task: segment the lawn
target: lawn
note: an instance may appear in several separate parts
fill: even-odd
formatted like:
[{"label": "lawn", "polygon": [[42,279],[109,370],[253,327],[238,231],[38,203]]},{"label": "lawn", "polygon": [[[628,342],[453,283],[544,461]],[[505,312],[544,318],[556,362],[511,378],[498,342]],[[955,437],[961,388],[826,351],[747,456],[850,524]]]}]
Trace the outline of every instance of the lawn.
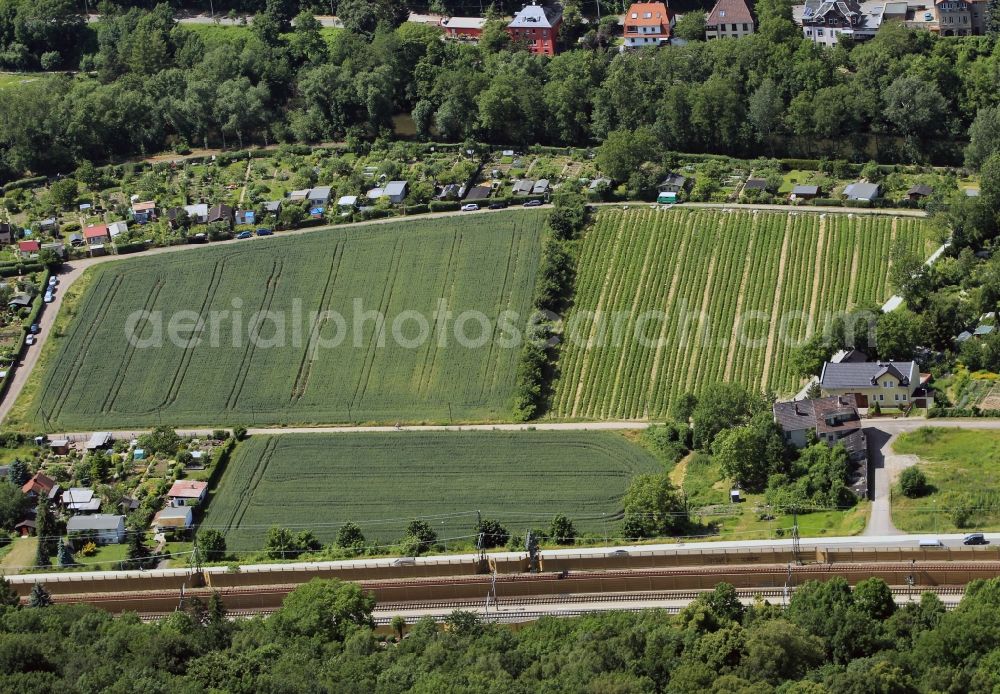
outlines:
[{"label": "lawn", "polygon": [[[893,490],[892,517],[896,527],[907,532],[961,532],[969,529],[1000,530],[1000,496],[996,493],[1000,485],[1000,431],[951,429],[925,427],[913,432],[900,435],[894,444],[894,452],[919,456],[919,468],[924,471],[933,491],[924,497],[913,499],[903,496],[897,483]],[[962,514],[967,517],[960,526],[956,522]]]},{"label": "lawn", "polygon": [[0,572],[5,573],[18,573],[20,570],[34,567],[37,550],[37,538],[31,537],[13,539],[11,543],[12,547],[6,552],[0,562]]},{"label": "lawn", "polygon": [[880,304],[891,295],[887,280],[888,254],[894,239],[902,238],[917,252],[928,255],[935,242],[923,219],[772,211],[603,209],[585,236],[580,255],[574,308],[567,317],[560,367],[551,413],[556,418],[585,419],[663,417],[673,399],[686,391],[699,392],[706,384],[726,380],[787,395],[796,391],[800,381],[789,365],[791,351],[803,338],[824,328],[832,315],[854,306]]},{"label": "lawn", "polygon": [[514,335],[526,326],[538,264],[543,212],[517,210],[494,215],[414,221],[321,231],[293,239],[265,239],[104,264],[96,267],[70,325],[53,336],[58,346],[43,352],[42,375],[24,392],[7,424],[27,429],[44,426],[48,430],[135,427],[167,423],[179,426],[362,422],[507,420],[519,351]]},{"label": "lawn", "polygon": [[[695,518],[706,525],[716,524],[718,534],[705,538],[712,540],[734,540],[765,539],[790,536],[795,519],[792,515],[776,514],[774,518],[761,519],[758,512],[766,503],[763,494],[744,494],[744,501],[733,505],[728,497],[732,484],[722,475],[719,464],[709,455],[695,453],[680,463],[671,474],[671,480],[682,489],[692,509],[702,509],[702,514],[695,514]],[[804,514],[798,517],[800,537],[831,536],[850,536],[863,531],[868,514],[869,502],[861,502],[848,511],[827,511]]]},{"label": "lawn", "polygon": [[238,448],[208,506],[202,527],[224,530],[229,550],[259,550],[268,527],[277,524],[297,531],[310,528],[325,544],[334,540],[339,527],[348,520],[358,523],[369,540],[396,541],[412,518],[424,516],[441,537],[460,538],[471,544],[478,512],[502,522],[513,532],[546,526],[556,513],[566,513],[581,532],[610,533],[620,529],[621,498],[630,479],[637,474],[657,471],[661,466],[649,452],[615,432],[406,432],[383,434],[302,434],[253,437]]}]

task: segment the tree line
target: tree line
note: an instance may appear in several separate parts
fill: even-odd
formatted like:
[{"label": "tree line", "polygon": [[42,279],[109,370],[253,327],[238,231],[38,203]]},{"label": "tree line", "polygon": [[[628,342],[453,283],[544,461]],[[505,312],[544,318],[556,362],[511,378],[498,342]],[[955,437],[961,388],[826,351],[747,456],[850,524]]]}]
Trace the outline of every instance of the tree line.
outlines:
[{"label": "tree line", "polygon": [[518,630],[482,621],[472,613],[455,611],[439,626],[427,617],[413,624],[395,617],[389,634],[375,632],[372,616],[375,600],[355,584],[316,579],[288,594],[280,610],[265,618],[230,620],[217,593],[207,600],[187,597],[178,611],[155,623],[143,623],[134,615],[114,616],[88,605],[54,605],[43,585],[35,585],[27,606],[21,608],[7,581],[0,583],[0,686],[6,691],[225,692],[415,692],[687,692],[781,694],[907,694],[933,691],[992,692],[1000,683],[1000,580],[973,581],[957,608],[950,611],[930,592],[897,606],[889,587],[879,578],[866,579],[851,587],[841,577],[824,582],[809,581],[797,586],[786,609],[760,601],[744,607],[732,585],[721,584],[672,616],[658,610],[599,614],[569,619],[547,617]]},{"label": "tree line", "polygon": [[[894,25],[884,26],[873,40],[853,46],[847,39],[830,51],[806,41],[791,20],[789,3],[779,0],[757,2],[761,31],[738,41],[692,41],[684,46],[620,53],[609,43],[607,24],[586,23],[570,2],[562,38],[565,50],[553,59],[533,55],[508,39],[502,19],[490,19],[481,43],[442,42],[437,27],[404,22],[398,4],[361,1],[359,19],[345,31],[325,32],[311,13],[289,3],[267,2],[246,29],[220,41],[176,22],[171,6],[137,7],[102,6],[102,21],[87,26],[70,0],[9,0],[0,6],[0,64],[9,69],[80,69],[89,76],[45,75],[0,91],[0,176],[7,180],[31,173],[71,172],[81,162],[142,155],[173,148],[339,140],[361,143],[394,136],[393,115],[411,114],[417,138],[516,145],[594,146],[604,141],[642,154],[638,163],[655,162],[668,150],[753,156],[760,154],[910,161],[962,161],[963,142],[978,115],[1000,104],[994,78],[1000,59],[993,37],[940,38]],[[608,175],[619,179],[631,174],[612,165]],[[989,123],[982,120],[978,130],[989,137]],[[340,0],[349,10],[355,0]]]}]

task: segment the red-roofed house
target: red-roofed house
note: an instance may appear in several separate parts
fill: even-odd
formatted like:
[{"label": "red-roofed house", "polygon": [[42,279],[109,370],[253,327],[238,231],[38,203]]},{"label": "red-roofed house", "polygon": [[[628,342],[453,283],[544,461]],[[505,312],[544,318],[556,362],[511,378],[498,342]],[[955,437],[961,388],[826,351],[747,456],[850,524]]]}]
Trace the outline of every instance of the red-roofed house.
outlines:
[{"label": "red-roofed house", "polygon": [[182,506],[187,505],[190,500],[194,500],[195,504],[203,501],[207,492],[208,484],[202,481],[186,480],[178,480],[171,487],[167,495],[172,506]]},{"label": "red-roofed house", "polygon": [[656,46],[669,43],[673,19],[665,3],[659,2],[652,3],[635,3],[630,6],[624,18],[624,47],[629,48],[637,48],[645,46]]},{"label": "red-roofed house", "polygon": [[84,231],[84,236],[88,245],[99,245],[110,242],[111,238],[107,225],[102,224],[87,227]]},{"label": "red-roofed house", "polygon": [[26,495],[34,497],[43,494],[51,499],[59,492],[59,486],[54,480],[41,473],[37,473],[22,486],[22,492]]},{"label": "red-roofed house", "polygon": [[23,255],[28,255],[39,252],[40,248],[40,242],[36,240],[22,240],[18,242],[18,250]]},{"label": "red-roofed house", "polygon": [[481,37],[486,20],[485,18],[475,17],[450,17],[441,20],[440,26],[445,30],[446,37],[457,39],[477,40]]},{"label": "red-roofed house", "polygon": [[748,0],[718,0],[706,19],[706,39],[725,38],[738,38],[755,33],[755,21]]}]

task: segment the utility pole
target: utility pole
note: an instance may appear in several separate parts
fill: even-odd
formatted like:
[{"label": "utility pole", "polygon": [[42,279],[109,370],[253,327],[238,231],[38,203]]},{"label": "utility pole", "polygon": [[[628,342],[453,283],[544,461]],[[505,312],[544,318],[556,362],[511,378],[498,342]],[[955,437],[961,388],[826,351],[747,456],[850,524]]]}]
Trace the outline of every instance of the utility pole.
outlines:
[{"label": "utility pole", "polygon": [[784,602],[786,606],[789,604],[793,578],[792,577],[792,565],[790,562],[787,566],[786,580],[783,591],[784,598]]},{"label": "utility pole", "polygon": [[802,563],[800,552],[800,542],[799,531],[797,523],[797,508],[793,508],[792,546],[794,556],[796,564],[801,565]]}]

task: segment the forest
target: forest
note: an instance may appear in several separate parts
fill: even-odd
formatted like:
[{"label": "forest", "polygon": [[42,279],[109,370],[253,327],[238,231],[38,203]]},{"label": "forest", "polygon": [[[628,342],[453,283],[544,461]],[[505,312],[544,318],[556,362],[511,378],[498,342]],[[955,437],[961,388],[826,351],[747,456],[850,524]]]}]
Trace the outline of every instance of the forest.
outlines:
[{"label": "forest", "polygon": [[996,139],[1000,52],[993,37],[940,38],[890,25],[869,42],[826,49],[807,42],[792,22],[789,0],[763,0],[757,4],[759,33],[737,41],[691,41],[687,45],[622,53],[613,45],[615,20],[585,23],[580,3],[569,1],[560,41],[564,50],[554,58],[534,56],[508,39],[502,19],[491,19],[479,44],[442,41],[436,26],[405,22],[404,6],[385,0],[340,0],[346,30],[327,30],[296,4],[270,0],[246,27],[232,27],[224,40],[210,40],[190,25],[178,24],[170,5],[126,8],[103,2],[101,21],[86,24],[70,0],[6,0],[0,4],[0,67],[28,72],[28,78],[0,90],[0,180],[70,172],[80,164],[197,147],[243,147],[281,142],[343,141],[361,148],[379,138],[393,138],[393,116],[410,115],[416,139],[513,145],[596,146],[615,133],[656,163],[668,151],[914,162],[979,165],[978,151]]},{"label": "forest", "polygon": [[[217,595],[205,603],[192,599],[165,620],[143,624],[135,614],[116,617],[87,605],[54,605],[43,586],[34,587],[28,607],[0,607],[0,690],[24,692],[255,692],[590,693],[675,692],[817,694],[948,692],[990,692],[1000,685],[1000,580],[971,582],[960,604],[950,612],[935,594],[914,595],[898,607],[888,586],[879,579],[865,579],[852,588],[840,577],[824,583],[812,581],[797,586],[786,609],[759,601],[748,607],[740,603],[732,586],[721,584],[674,615],[658,610],[609,613],[568,619],[546,618],[518,630],[484,622],[469,612],[454,612],[441,627],[428,618],[411,625],[397,617],[376,633],[372,616],[374,600],[356,585],[317,579],[289,593],[282,608],[267,618],[229,620]],[[0,597],[7,606],[14,600],[5,584]]]}]

